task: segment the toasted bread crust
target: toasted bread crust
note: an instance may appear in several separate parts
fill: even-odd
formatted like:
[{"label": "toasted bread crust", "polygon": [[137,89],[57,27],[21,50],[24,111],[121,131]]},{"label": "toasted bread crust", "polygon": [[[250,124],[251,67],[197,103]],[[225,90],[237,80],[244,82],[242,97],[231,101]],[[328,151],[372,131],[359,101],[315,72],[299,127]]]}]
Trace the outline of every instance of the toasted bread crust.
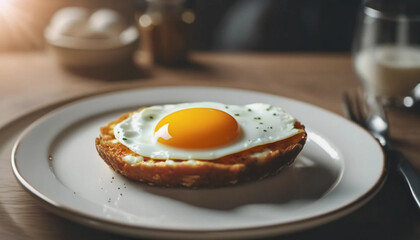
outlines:
[{"label": "toasted bread crust", "polygon": [[292,164],[294,160],[303,147],[305,143],[307,135],[304,130],[304,126],[298,122],[295,123],[295,128],[303,130],[297,134],[286,139],[280,141],[259,146],[213,160],[199,160],[189,161],[173,159],[169,163],[167,160],[153,159],[143,156],[143,160],[132,165],[122,159],[127,155],[136,156],[140,156],[132,151],[115,139],[113,131],[115,125],[129,117],[132,113],[125,113],[116,120],[101,128],[101,135],[95,141],[96,149],[103,160],[113,169],[117,172],[131,179],[153,185],[168,187],[176,187],[180,186],[193,188],[202,187],[215,187],[229,185],[261,179],[275,174],[284,167]]}]

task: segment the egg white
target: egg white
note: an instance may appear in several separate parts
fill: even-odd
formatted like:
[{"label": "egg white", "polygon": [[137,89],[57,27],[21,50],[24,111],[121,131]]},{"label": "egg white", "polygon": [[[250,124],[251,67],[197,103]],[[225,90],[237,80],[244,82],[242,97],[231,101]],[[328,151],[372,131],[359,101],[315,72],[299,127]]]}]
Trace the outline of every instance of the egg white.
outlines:
[{"label": "egg white", "polygon": [[[242,106],[225,104],[213,102],[197,102],[193,103],[188,103],[154,106],[146,108],[140,112],[135,113],[125,120],[114,127],[114,134],[117,140],[134,152],[140,155],[156,159],[177,159],[188,160],[192,159],[207,160],[212,160],[257,146],[282,140],[294,135],[302,131],[298,129],[294,128],[295,119],[280,108],[268,104],[260,103],[251,104]],[[241,129],[241,136],[233,142],[229,144],[215,148],[205,149],[188,149],[176,148],[159,143],[154,136],[154,131],[156,126],[162,118],[174,112],[190,108],[211,108],[220,110],[226,112],[236,119]]]}]

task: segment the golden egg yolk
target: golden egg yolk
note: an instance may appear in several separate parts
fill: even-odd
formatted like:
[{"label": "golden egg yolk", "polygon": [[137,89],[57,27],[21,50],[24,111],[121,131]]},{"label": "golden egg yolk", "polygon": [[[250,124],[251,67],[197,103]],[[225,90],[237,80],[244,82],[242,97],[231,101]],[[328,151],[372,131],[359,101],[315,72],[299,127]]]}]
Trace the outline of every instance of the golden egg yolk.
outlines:
[{"label": "golden egg yolk", "polygon": [[191,108],[177,111],[166,116],[158,123],[155,129],[155,136],[158,142],[170,146],[179,148],[196,149],[213,148],[227,144],[235,140],[240,135],[240,128],[236,120],[232,116],[225,112],[220,110],[209,108]]}]

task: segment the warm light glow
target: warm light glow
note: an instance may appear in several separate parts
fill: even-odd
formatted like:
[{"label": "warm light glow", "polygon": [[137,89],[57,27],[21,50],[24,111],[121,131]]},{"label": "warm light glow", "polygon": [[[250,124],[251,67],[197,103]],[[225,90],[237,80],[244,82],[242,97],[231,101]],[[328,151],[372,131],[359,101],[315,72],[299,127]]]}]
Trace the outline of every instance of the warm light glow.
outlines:
[{"label": "warm light glow", "polygon": [[152,24],[152,20],[150,16],[148,15],[144,15],[140,17],[139,22],[140,26],[145,28],[150,26]]},{"label": "warm light glow", "polygon": [[10,7],[10,5],[13,0],[4,0],[0,1],[0,11],[2,11],[8,7]]},{"label": "warm light glow", "polygon": [[184,22],[188,24],[190,24],[194,22],[195,20],[195,16],[194,12],[190,10],[187,10],[183,12],[181,17]]},{"label": "warm light glow", "polygon": [[15,10],[13,4],[17,1],[13,0],[1,0],[0,3],[0,18],[4,18],[11,17],[9,16],[15,13],[13,13]]},{"label": "warm light glow", "polygon": [[0,49],[7,49],[9,50],[15,48],[21,50],[32,49],[41,45],[42,45],[42,40],[39,36],[39,28],[36,22],[32,17],[30,10],[35,4],[28,5],[27,1],[19,0],[0,0]]}]

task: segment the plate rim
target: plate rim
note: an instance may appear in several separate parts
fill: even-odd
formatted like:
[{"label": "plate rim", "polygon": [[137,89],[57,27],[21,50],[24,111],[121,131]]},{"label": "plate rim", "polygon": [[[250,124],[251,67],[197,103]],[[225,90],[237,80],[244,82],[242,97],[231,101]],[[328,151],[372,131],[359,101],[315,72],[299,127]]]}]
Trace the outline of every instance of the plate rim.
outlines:
[{"label": "plate rim", "polygon": [[[87,214],[67,207],[48,197],[31,185],[20,172],[16,162],[18,161],[16,155],[21,142],[28,132],[29,132],[41,122],[58,112],[72,105],[91,99],[108,95],[133,91],[141,91],[160,90],[172,88],[183,89],[187,88],[238,91],[245,93],[262,94],[306,104],[318,110],[325,111],[342,119],[365,132],[380,146],[367,130],[336,113],[310,103],[299,100],[261,91],[229,87],[190,85],[167,85],[163,86],[139,87],[128,89],[118,89],[114,91],[106,91],[73,98],[68,100],[58,101],[62,104],[38,118],[24,129],[19,135],[13,146],[11,154],[11,165],[13,173],[19,184],[44,207],[48,210],[58,215],[66,218],[99,229],[108,230],[97,223],[119,228],[134,230],[128,234],[114,229],[113,232],[131,236],[150,236],[143,231],[155,233],[159,230],[159,235],[175,234],[166,237],[195,237],[193,235],[207,233],[209,238],[216,237],[209,235],[229,234],[233,237],[244,237],[241,233],[246,232],[246,237],[256,237],[250,233],[255,232],[274,232],[282,234],[304,230],[324,224],[340,218],[347,215],[363,206],[378,193],[384,184],[388,174],[385,155],[383,149],[380,147],[382,158],[382,168],[380,177],[376,181],[365,193],[347,204],[339,208],[303,219],[293,221],[285,223],[271,224],[264,226],[258,226],[246,228],[235,228],[215,230],[185,230],[133,225],[124,223],[120,223]],[[19,118],[33,114],[30,111]],[[287,230],[289,226],[298,226],[294,228]],[[0,129],[10,124],[6,122]],[[158,236],[153,234],[153,238]],[[260,234],[255,236],[264,236]]]}]

